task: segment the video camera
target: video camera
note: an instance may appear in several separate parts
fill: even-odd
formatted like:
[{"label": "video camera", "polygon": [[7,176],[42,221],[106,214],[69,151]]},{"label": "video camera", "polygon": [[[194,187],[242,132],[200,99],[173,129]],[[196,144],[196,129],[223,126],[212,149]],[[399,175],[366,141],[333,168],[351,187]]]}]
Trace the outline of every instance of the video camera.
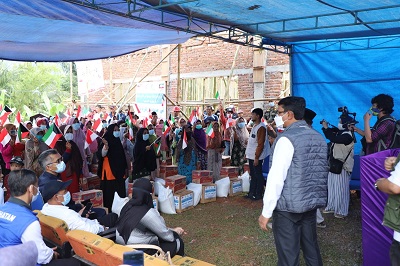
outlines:
[{"label": "video camera", "polygon": [[356,114],[355,112],[353,113],[349,112],[347,107],[345,106],[341,107],[339,107],[338,110],[338,112],[342,112],[343,117],[344,116],[351,115],[355,118]]}]

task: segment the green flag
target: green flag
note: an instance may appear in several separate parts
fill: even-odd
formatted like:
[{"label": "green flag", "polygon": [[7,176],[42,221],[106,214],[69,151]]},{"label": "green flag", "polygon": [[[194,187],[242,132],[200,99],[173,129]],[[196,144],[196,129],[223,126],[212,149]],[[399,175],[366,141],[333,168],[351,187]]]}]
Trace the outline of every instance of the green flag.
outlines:
[{"label": "green flag", "polygon": [[215,95],[215,99],[219,99],[219,91],[216,91]]}]

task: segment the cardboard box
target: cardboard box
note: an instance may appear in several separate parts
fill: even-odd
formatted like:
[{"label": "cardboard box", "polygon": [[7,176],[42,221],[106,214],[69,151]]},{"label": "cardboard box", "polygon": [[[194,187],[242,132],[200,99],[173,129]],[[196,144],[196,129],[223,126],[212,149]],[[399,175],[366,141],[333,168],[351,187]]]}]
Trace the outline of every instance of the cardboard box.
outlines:
[{"label": "cardboard box", "polygon": [[226,177],[227,175],[230,179],[234,179],[238,178],[239,174],[239,168],[234,166],[229,166],[227,167],[222,167],[220,172],[220,176],[222,177]]},{"label": "cardboard box", "polygon": [[207,183],[211,183],[213,182],[212,171],[204,170],[196,170],[192,171],[192,181],[193,183],[202,184]]},{"label": "cardboard box", "polygon": [[209,184],[202,184],[202,191],[200,203],[206,203],[216,201],[216,185],[212,183],[207,183]]},{"label": "cardboard box", "polygon": [[100,187],[101,179],[96,175],[91,176],[93,177],[87,177],[86,180],[87,178],[88,188],[89,190],[94,189],[100,189]]},{"label": "cardboard box", "polygon": [[72,193],[72,200],[79,203],[79,202],[87,200],[90,200],[96,197],[96,190],[88,190],[86,191],[82,191],[74,193]]},{"label": "cardboard box", "polygon": [[175,176],[166,177],[165,180],[165,186],[171,188],[172,192],[175,193],[186,189],[186,176],[178,175],[173,175]]},{"label": "cardboard box", "polygon": [[207,263],[207,262],[196,259],[190,257],[184,256],[186,257],[176,256],[173,259],[172,257],[172,262],[174,265],[191,266],[216,266],[213,264]]},{"label": "cardboard box", "polygon": [[101,190],[86,190],[88,191],[77,192],[72,194],[72,200],[76,202],[74,203],[81,203],[81,202],[89,199],[93,204],[93,207],[103,207],[103,191]]},{"label": "cardboard box", "polygon": [[224,156],[223,154],[222,159],[222,165],[223,167],[230,166],[231,162],[231,157],[229,156]]},{"label": "cardboard box", "polygon": [[178,174],[178,169],[176,165],[160,165],[160,178],[161,178],[165,179],[166,177],[173,176]]},{"label": "cardboard box", "polygon": [[189,209],[193,208],[194,202],[194,192],[190,190],[186,190],[186,189],[174,194],[174,198],[175,208],[177,213],[181,213]]},{"label": "cardboard box", "polygon": [[235,179],[231,179],[230,182],[229,196],[233,196],[241,194],[243,191],[243,187],[242,180],[237,178]]}]

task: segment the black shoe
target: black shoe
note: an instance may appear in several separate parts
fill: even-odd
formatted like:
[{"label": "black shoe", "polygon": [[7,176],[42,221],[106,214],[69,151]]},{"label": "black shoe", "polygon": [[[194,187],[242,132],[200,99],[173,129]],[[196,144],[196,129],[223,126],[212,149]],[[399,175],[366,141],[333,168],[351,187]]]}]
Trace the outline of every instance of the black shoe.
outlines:
[{"label": "black shoe", "polygon": [[254,196],[250,198],[252,199],[251,200],[255,201],[260,200],[264,197],[260,196]]}]

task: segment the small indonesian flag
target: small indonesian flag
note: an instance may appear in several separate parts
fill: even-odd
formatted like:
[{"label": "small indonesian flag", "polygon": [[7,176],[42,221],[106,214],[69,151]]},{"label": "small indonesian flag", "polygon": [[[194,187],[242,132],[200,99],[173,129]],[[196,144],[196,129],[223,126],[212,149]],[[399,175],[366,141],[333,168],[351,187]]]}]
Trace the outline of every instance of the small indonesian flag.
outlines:
[{"label": "small indonesian flag", "polygon": [[58,114],[55,114],[54,120],[54,124],[59,127],[61,124]]},{"label": "small indonesian flag", "polygon": [[5,129],[4,127],[0,133],[0,143],[1,143],[3,147],[9,143],[11,139],[11,137],[8,132],[6,128]]},{"label": "small indonesian flag", "polygon": [[187,146],[187,139],[186,132],[187,131],[183,130],[183,138],[182,149],[185,149]]},{"label": "small indonesian flag", "polygon": [[30,132],[23,123],[20,123],[18,129],[16,140],[16,143],[21,143],[21,140],[28,137]]},{"label": "small indonesian flag", "polygon": [[42,140],[51,148],[53,149],[59,138],[60,139],[63,135],[55,124],[52,124],[48,130],[47,131]]},{"label": "small indonesian flag", "polygon": [[84,147],[85,149],[89,147],[89,145],[95,141],[98,136],[97,134],[90,130],[87,130],[85,142],[85,147]]},{"label": "small indonesian flag", "polygon": [[95,119],[92,127],[94,131],[99,132],[102,130],[102,124],[101,119],[96,119],[96,121]]},{"label": "small indonesian flag", "polygon": [[197,109],[193,109],[189,118],[189,120],[193,126],[197,121],[198,119],[197,115],[198,111]]},{"label": "small indonesian flag", "polygon": [[206,132],[206,133],[209,137],[214,138],[213,124],[211,122],[210,125],[207,127]]},{"label": "small indonesian flag", "polygon": [[147,128],[148,124],[148,117],[146,117],[142,120],[142,124],[143,128]]},{"label": "small indonesian flag", "polygon": [[20,111],[18,111],[15,117],[14,125],[17,127],[19,126],[22,120],[21,117]]},{"label": "small indonesian flag", "polygon": [[82,117],[81,116],[81,107],[82,106],[78,105],[76,116],[78,118]]}]

